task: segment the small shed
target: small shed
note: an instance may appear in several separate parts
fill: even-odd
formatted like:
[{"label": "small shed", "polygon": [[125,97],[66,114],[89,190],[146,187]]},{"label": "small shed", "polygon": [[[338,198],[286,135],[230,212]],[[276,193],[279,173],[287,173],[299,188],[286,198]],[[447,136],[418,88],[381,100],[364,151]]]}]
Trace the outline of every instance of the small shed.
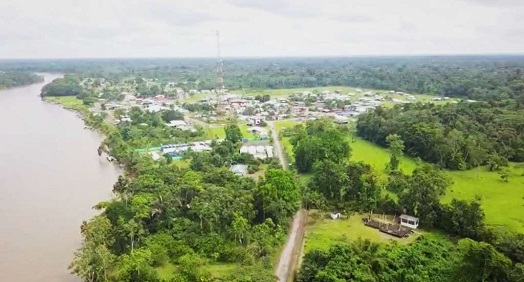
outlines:
[{"label": "small shed", "polygon": [[248,167],[247,165],[239,164],[235,164],[237,165],[233,165],[230,167],[230,171],[231,171],[236,175],[241,176],[245,176],[248,172]]},{"label": "small shed", "polygon": [[412,216],[404,214],[403,213],[400,217],[400,225],[403,226],[408,227],[412,229],[417,229],[419,224],[419,218]]}]

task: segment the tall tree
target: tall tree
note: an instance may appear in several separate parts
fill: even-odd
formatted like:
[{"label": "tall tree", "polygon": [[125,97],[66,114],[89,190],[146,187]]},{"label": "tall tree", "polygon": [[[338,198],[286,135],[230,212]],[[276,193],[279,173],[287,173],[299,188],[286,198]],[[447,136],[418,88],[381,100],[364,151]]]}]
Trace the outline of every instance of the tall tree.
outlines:
[{"label": "tall tree", "polygon": [[490,244],[483,242],[477,242],[470,239],[462,239],[459,243],[459,248],[462,255],[456,270],[456,281],[467,282],[487,281],[500,282],[507,281],[510,268],[511,268],[511,260],[500,253]]},{"label": "tall tree", "polygon": [[402,159],[404,147],[404,143],[400,136],[396,134],[391,134],[386,137],[386,142],[388,143],[390,150],[390,160],[387,166],[388,171],[393,172],[397,171],[399,167],[400,163]]},{"label": "tall tree", "polygon": [[436,222],[439,216],[440,205],[439,200],[446,190],[452,183],[451,179],[442,171],[433,167],[433,166],[425,164],[415,169],[409,182],[409,186],[399,197],[399,203],[406,208],[406,212],[421,217],[421,224],[428,226],[433,226]]},{"label": "tall tree", "polygon": [[296,177],[293,172],[280,169],[268,169],[265,174],[263,179],[259,183],[255,199],[258,203],[259,207],[259,211],[262,215],[263,220],[268,217],[272,218],[274,222],[283,222],[283,220],[295,213],[300,204],[300,187]]},{"label": "tall tree", "polygon": [[240,129],[238,125],[236,124],[229,124],[224,128],[226,136],[226,140],[227,140],[233,143],[233,144],[237,144],[241,142],[243,137]]},{"label": "tall tree", "polygon": [[451,203],[447,206],[445,206],[444,224],[443,228],[448,232],[452,234],[473,239],[479,239],[479,238],[484,230],[484,221],[485,215],[481,207],[481,202],[479,197],[470,202],[462,200],[453,199]]}]

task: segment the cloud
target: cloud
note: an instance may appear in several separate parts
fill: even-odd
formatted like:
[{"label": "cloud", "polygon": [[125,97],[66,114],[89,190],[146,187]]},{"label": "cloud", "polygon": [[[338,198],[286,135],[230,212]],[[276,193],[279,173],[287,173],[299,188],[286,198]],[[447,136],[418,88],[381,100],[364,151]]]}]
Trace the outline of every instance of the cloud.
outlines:
[{"label": "cloud", "polygon": [[461,0],[463,1],[472,3],[477,4],[482,4],[487,6],[496,7],[509,7],[520,6],[524,6],[524,1],[520,0]]},{"label": "cloud", "polygon": [[346,15],[342,15],[332,16],[328,18],[331,20],[348,23],[365,23],[369,22],[374,21],[374,17],[369,15],[359,14],[344,14]]},{"label": "cloud", "polygon": [[0,58],[51,57],[142,57],[146,56],[163,57],[213,57],[216,53],[216,29],[221,31],[222,52],[224,56],[298,56],[407,54],[462,53],[511,53],[522,52],[524,17],[524,5],[520,5],[521,1],[453,0],[404,0],[400,1],[380,0],[331,0],[327,1],[309,0],[176,0],[92,0],[88,1],[50,0],[44,1],[19,0],[15,1],[0,1]]},{"label": "cloud", "polygon": [[227,2],[234,6],[243,8],[258,9],[262,10],[269,13],[273,13],[291,17],[302,18],[310,17],[319,15],[319,12],[312,7],[308,5],[308,1],[298,0],[293,1],[289,0],[266,0],[262,1],[256,0],[227,0]]}]

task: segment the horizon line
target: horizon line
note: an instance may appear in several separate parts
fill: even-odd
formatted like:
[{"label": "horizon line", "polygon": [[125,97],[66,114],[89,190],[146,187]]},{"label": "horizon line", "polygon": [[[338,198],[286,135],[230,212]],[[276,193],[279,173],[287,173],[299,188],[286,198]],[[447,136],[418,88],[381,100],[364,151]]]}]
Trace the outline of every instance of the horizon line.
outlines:
[{"label": "horizon line", "polygon": [[[281,59],[290,58],[311,59],[320,58],[318,59],[327,58],[377,58],[414,57],[459,57],[500,56],[508,57],[513,56],[524,56],[524,52],[522,53],[450,53],[406,54],[388,54],[348,55],[300,55],[296,56],[292,55],[257,56],[224,56],[221,58],[236,59]],[[14,61],[18,60],[20,61],[43,60],[129,60],[152,59],[216,59],[216,57],[210,56],[195,56],[175,57],[168,56],[150,57],[146,56],[142,57],[120,57],[116,56],[114,57],[56,57],[44,58],[40,57],[30,58],[25,57],[13,58],[0,58],[0,61]]]}]

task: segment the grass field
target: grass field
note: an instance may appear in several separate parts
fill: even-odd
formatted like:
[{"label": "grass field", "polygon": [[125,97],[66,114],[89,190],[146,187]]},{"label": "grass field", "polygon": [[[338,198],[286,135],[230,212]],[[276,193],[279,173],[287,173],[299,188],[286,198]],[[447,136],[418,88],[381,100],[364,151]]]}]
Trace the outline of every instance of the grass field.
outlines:
[{"label": "grass field", "polygon": [[45,101],[47,101],[53,103],[62,105],[64,108],[76,110],[81,112],[86,111],[88,110],[88,106],[84,105],[82,100],[78,99],[74,96],[64,96],[60,97],[45,97]]},{"label": "grass field", "polygon": [[214,97],[214,95],[204,94],[195,94],[195,95],[188,97],[182,100],[182,102],[187,103],[193,103],[197,102],[202,99],[207,98]]},{"label": "grass field", "polygon": [[515,164],[511,164],[509,181],[507,183],[502,181],[498,173],[490,172],[484,167],[466,171],[457,171],[449,172],[454,182],[453,186],[448,191],[442,201],[449,202],[454,198],[461,199],[472,199],[478,194],[482,200],[482,206],[486,215],[486,220],[487,224],[495,226],[504,226],[512,230],[519,232],[524,232],[524,178],[522,169],[515,168]]},{"label": "grass field", "polygon": [[[482,201],[482,206],[486,215],[486,224],[496,226],[504,226],[512,230],[520,232],[524,232],[524,182],[523,169],[515,168],[515,164],[511,164],[509,181],[507,183],[502,181],[498,173],[489,171],[484,167],[474,169],[466,171],[447,171],[448,175],[453,179],[453,184],[442,199],[443,202],[450,202],[453,198],[462,199],[473,199],[477,195],[481,197]],[[351,143],[352,151],[352,160],[361,161],[368,163],[373,166],[379,172],[384,172],[385,164],[389,159],[389,154],[387,150],[367,141],[360,139],[355,139],[355,142]],[[416,165],[412,159],[408,158],[404,158],[400,166],[405,173],[411,173]]]},{"label": "grass field", "polygon": [[[205,133],[204,138],[207,139],[221,139],[225,138],[225,133],[224,126],[220,125],[211,125],[205,128],[204,129]],[[244,138],[253,138],[257,137],[256,135],[248,131],[249,126],[248,126],[244,124],[239,124],[239,127]],[[267,127],[265,128],[269,130]]]},{"label": "grass field", "polygon": [[310,216],[306,230],[305,245],[305,252],[314,249],[327,249],[334,241],[352,241],[360,238],[364,239],[368,239],[374,242],[383,242],[396,241],[401,244],[407,244],[413,242],[419,235],[411,235],[410,237],[401,239],[381,232],[376,229],[371,228],[364,225],[361,220],[365,216],[361,214],[355,214],[346,219],[341,219],[333,220],[330,218],[322,218],[316,219]]},{"label": "grass field", "polygon": [[[357,137],[350,141],[350,146],[352,150],[351,160],[356,161],[361,161],[366,163],[372,166],[377,172],[381,173],[385,173],[386,164],[389,160],[390,156],[388,150],[377,145]],[[412,173],[416,166],[415,162],[412,158],[404,157],[401,162],[400,168],[404,173],[408,174]]]}]

